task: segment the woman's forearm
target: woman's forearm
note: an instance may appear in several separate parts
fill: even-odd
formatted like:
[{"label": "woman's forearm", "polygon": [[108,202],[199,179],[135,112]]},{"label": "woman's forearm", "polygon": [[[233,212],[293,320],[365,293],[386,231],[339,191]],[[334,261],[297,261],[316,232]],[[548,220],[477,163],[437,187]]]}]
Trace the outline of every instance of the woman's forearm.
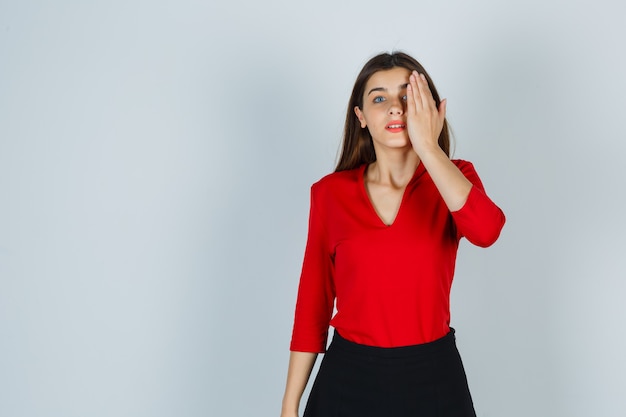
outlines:
[{"label": "woman's forearm", "polygon": [[317,353],[291,351],[290,355],[287,379],[285,393],[283,399],[282,406],[281,417],[288,417],[297,416],[300,401],[317,357]]},{"label": "woman's forearm", "polygon": [[473,185],[438,146],[428,151],[424,151],[419,156],[421,160],[436,186],[450,211],[456,211],[462,208],[466,201]]}]

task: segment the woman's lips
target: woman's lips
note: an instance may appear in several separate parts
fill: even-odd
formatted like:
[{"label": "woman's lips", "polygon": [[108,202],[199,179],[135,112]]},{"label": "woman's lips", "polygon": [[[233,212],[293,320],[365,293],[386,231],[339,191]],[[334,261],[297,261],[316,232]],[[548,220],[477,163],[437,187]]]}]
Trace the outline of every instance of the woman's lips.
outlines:
[{"label": "woman's lips", "polygon": [[385,129],[393,133],[402,132],[406,127],[405,123],[401,121],[391,121],[386,125]]}]

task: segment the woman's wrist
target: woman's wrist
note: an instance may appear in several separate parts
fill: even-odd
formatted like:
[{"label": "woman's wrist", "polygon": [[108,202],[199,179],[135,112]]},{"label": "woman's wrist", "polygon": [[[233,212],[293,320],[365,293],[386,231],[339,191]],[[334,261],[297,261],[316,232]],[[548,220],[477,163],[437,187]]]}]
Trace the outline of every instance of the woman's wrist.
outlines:
[{"label": "woman's wrist", "polygon": [[414,146],[413,149],[422,161],[436,157],[441,157],[441,154],[445,156],[445,152],[441,148],[438,143],[433,144],[423,145],[418,147]]},{"label": "woman's wrist", "polygon": [[297,415],[298,413],[298,406],[296,405],[283,403],[283,405],[281,411],[281,416],[288,416]]}]

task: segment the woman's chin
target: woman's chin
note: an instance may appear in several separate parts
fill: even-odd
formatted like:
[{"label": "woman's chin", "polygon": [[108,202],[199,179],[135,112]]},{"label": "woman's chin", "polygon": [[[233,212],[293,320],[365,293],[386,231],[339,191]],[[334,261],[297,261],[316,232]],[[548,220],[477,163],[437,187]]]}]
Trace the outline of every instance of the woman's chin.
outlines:
[{"label": "woman's chin", "polygon": [[383,146],[383,147],[388,149],[391,150],[410,150],[412,147],[411,142],[407,139],[397,138],[399,139],[393,139],[385,141],[379,144]]}]

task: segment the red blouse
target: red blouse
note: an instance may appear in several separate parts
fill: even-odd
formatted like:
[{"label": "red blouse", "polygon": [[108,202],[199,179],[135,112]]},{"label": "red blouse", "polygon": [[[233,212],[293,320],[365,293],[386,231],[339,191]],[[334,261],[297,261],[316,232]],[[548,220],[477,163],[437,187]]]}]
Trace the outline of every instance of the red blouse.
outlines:
[{"label": "red blouse", "polygon": [[[396,347],[430,342],[446,335],[449,331],[450,313],[449,298],[459,240],[463,236],[475,245],[487,247],[496,241],[505,222],[505,215],[488,197],[472,164],[462,160],[452,160],[473,185],[466,202],[459,211],[450,212],[427,171],[421,162],[405,190],[399,210],[393,224],[388,226],[379,218],[367,194],[364,181],[365,164],[356,169],[333,173],[323,178],[312,186],[308,236],[299,287],[290,349],[294,351],[325,352],[329,324],[336,328],[343,337],[357,343],[381,347]],[[334,307],[338,310],[331,319]]]}]

